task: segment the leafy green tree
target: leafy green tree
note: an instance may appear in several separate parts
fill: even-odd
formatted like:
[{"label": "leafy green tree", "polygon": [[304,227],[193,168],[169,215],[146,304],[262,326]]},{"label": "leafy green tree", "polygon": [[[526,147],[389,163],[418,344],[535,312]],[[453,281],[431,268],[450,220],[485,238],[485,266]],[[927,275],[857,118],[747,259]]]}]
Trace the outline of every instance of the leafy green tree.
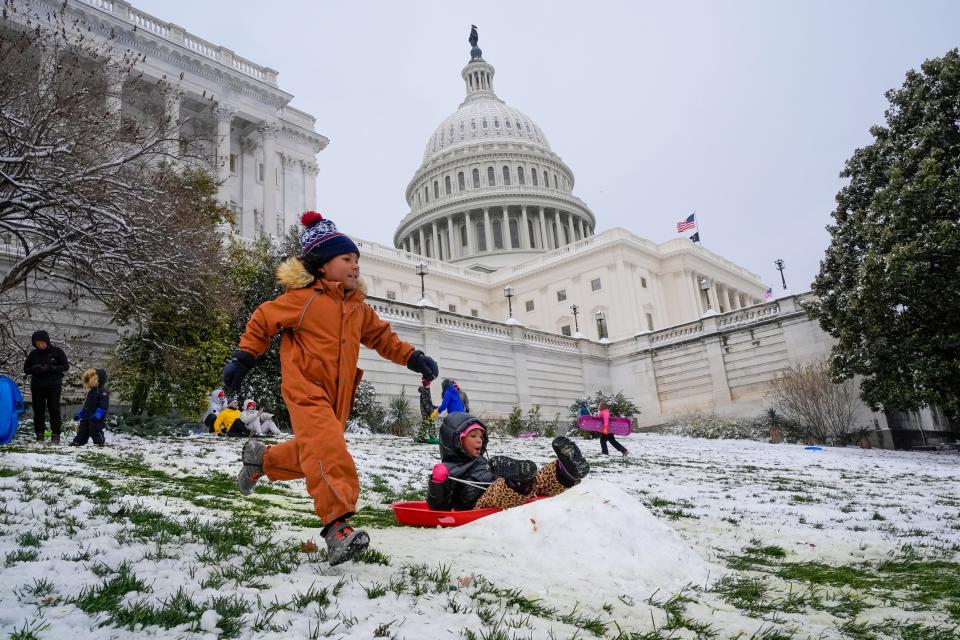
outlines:
[{"label": "leafy green tree", "polygon": [[833,224],[827,228],[832,238],[812,288],[819,300],[809,305],[810,312],[837,341],[831,353],[831,371],[836,380],[862,376],[861,397],[875,409],[910,410],[935,403],[954,419],[960,418],[960,221],[960,53],[956,48],[940,58],[924,61],[919,71],[911,70],[900,88],[886,92],[889,103],[884,124],[870,128],[875,142],[856,150],[840,175],[850,181],[837,193]]},{"label": "leafy green tree", "polygon": [[220,375],[225,358],[229,355],[228,329],[232,300],[218,273],[225,265],[217,228],[229,217],[229,211],[216,202],[217,180],[207,173],[199,170],[176,171],[168,167],[161,172],[165,197],[171,200],[171,207],[178,212],[179,224],[194,228],[195,243],[176,248],[182,253],[190,252],[192,261],[201,266],[185,274],[181,280],[173,283],[163,272],[151,273],[146,267],[140,277],[151,296],[132,299],[114,299],[111,306],[117,324],[124,328],[114,350],[112,385],[131,406],[131,413],[157,415],[175,410],[186,415],[197,415],[206,404],[206,397]]}]

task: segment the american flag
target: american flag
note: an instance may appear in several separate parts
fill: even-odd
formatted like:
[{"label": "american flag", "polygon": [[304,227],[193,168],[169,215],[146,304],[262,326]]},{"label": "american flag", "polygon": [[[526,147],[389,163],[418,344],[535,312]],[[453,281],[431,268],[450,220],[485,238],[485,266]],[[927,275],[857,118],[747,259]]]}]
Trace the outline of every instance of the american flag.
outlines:
[{"label": "american flag", "polygon": [[692,214],[684,220],[677,222],[676,227],[677,233],[681,233],[687,231],[696,227],[695,213]]},{"label": "american flag", "polygon": [[765,300],[772,299],[773,295],[772,287],[768,287],[768,288],[764,294],[764,298]]}]

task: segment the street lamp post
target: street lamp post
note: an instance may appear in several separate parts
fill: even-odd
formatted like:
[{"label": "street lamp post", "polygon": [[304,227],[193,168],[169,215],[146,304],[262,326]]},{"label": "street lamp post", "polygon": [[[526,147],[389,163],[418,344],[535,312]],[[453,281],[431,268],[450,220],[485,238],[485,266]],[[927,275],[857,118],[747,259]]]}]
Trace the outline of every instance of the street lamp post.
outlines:
[{"label": "street lamp post", "polygon": [[599,340],[603,341],[607,339],[607,331],[605,323],[605,315],[603,311],[597,311],[596,316],[598,327]]},{"label": "street lamp post", "polygon": [[417,263],[416,268],[416,274],[420,277],[421,281],[421,300],[425,299],[425,276],[428,272],[427,264],[421,261]]},{"label": "street lamp post", "polygon": [[579,306],[575,304],[570,307],[574,318],[575,326],[575,334],[579,334],[578,316],[579,310]]},{"label": "street lamp post", "polygon": [[509,319],[513,320],[512,309],[512,298],[514,294],[514,289],[511,285],[504,286],[504,295],[507,299],[508,303],[508,309]]},{"label": "street lamp post", "polygon": [[782,284],[783,289],[787,291],[787,286],[785,282],[784,273],[784,260],[779,258],[775,260],[775,264],[777,269],[780,273]]}]

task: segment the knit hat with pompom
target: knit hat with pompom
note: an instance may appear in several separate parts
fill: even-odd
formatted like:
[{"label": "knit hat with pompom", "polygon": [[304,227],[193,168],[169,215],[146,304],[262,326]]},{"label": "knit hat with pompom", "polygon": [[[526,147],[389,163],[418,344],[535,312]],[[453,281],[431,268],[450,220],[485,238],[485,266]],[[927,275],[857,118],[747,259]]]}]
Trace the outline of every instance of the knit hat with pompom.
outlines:
[{"label": "knit hat with pompom", "polygon": [[299,239],[303,255],[312,254],[321,258],[324,263],[337,256],[348,253],[360,253],[358,248],[352,240],[337,230],[336,226],[333,221],[324,218],[318,211],[307,211],[301,215],[301,223],[304,228],[300,235]]}]

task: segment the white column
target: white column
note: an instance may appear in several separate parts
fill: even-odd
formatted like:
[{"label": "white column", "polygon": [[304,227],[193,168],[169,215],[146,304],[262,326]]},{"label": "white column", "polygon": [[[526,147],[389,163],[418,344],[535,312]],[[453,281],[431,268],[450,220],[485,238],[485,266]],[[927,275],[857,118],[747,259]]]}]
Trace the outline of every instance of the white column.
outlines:
[{"label": "white column", "polygon": [[433,255],[430,257],[436,258],[440,258],[440,251],[439,236],[436,221],[430,223],[432,238],[432,249]]},{"label": "white column", "polygon": [[271,225],[275,226],[276,212],[276,189],[277,185],[276,170],[276,159],[275,144],[280,130],[275,123],[264,122],[259,129],[262,136],[264,163],[262,217],[262,228],[257,231],[262,232]]},{"label": "white column", "polygon": [[213,109],[217,122],[217,175],[221,183],[217,194],[222,202],[229,199],[226,183],[230,175],[231,129],[232,118],[236,115],[236,110],[221,105]]},{"label": "white column", "polygon": [[422,256],[426,256],[425,245],[425,238],[423,228],[422,226],[418,228],[419,245],[419,249],[418,253]]},{"label": "white column", "polygon": [[121,125],[122,107],[122,94],[123,84],[127,75],[126,71],[112,67],[107,70],[107,80],[108,84],[107,88],[106,107],[107,113],[115,128],[119,129]]},{"label": "white column", "polygon": [[164,117],[166,132],[164,136],[167,140],[164,146],[165,152],[170,155],[176,157],[179,155],[179,137],[180,119],[179,114],[182,96],[178,88],[170,84],[162,83],[160,86],[160,90],[164,103]]},{"label": "white column", "polygon": [[494,249],[491,220],[490,219],[489,208],[485,207],[483,210],[484,220],[484,229],[486,245],[486,251],[491,253]]},{"label": "white column", "polygon": [[572,213],[567,211],[567,229],[570,243],[575,242],[576,238],[573,220]]},{"label": "white column", "polygon": [[449,258],[453,258],[459,254],[455,249],[454,240],[454,234],[453,221],[452,216],[448,215],[446,218],[447,228],[448,248]]},{"label": "white column", "polygon": [[582,220],[578,217],[575,222],[577,234],[577,239],[583,239],[584,237],[583,225]]},{"label": "white column", "polygon": [[706,312],[706,309],[703,300],[703,294],[700,285],[700,277],[696,272],[692,272],[692,283],[694,292],[695,304],[695,311],[698,316]]},{"label": "white column", "polygon": [[730,292],[732,295],[731,310],[739,310],[741,307],[740,300],[740,296],[739,292],[735,289],[731,289]]},{"label": "white column", "polygon": [[539,216],[541,240],[541,248],[547,250],[551,249],[549,238],[547,232],[545,208],[539,206]]},{"label": "white column", "polygon": [[471,218],[471,214],[470,210],[465,210],[465,221],[467,233],[467,250],[465,255],[470,256],[478,254],[478,248],[475,227]]},{"label": "white column", "polygon": [[527,210],[528,210],[528,206],[524,204],[521,208],[521,217],[519,225],[520,244],[522,249],[532,249],[531,239],[529,234]]},{"label": "white column", "polygon": [[[510,231],[508,210],[507,206],[503,206],[501,210],[502,217],[501,226],[502,247],[506,250],[513,249]],[[519,241],[519,233],[518,235],[518,243]]]}]

